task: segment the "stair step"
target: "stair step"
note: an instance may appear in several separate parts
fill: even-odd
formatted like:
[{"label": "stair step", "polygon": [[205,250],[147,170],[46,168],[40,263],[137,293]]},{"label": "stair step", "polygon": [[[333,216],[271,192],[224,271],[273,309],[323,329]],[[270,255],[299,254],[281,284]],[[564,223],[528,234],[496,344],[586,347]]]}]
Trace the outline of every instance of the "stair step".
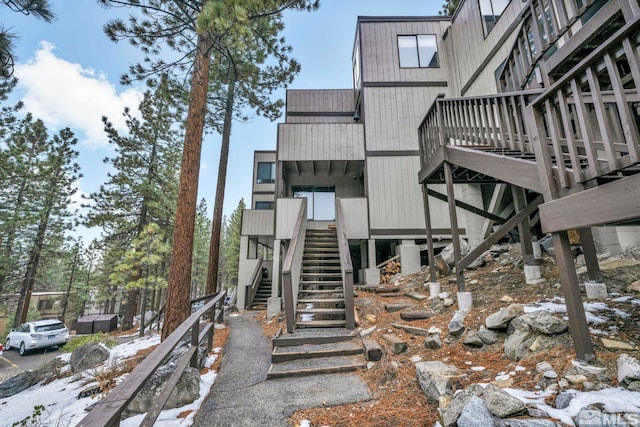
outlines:
[{"label": "stair step", "polygon": [[304,294],[307,295],[324,295],[328,296],[336,294],[343,294],[343,292],[342,288],[335,288],[331,289],[321,289],[317,290],[313,289],[310,290],[302,289],[299,292],[300,295]]},{"label": "stair step", "polygon": [[357,355],[363,353],[363,349],[362,345],[351,341],[325,344],[306,344],[293,346],[279,347],[274,347],[272,352],[271,363],[280,363],[295,360],[324,358],[324,357],[347,356]]},{"label": "stair step", "polygon": [[321,320],[299,321],[296,322],[296,326],[302,328],[317,328],[338,327],[342,327],[346,326],[346,320],[342,320],[336,319],[338,320]]},{"label": "stair step", "polygon": [[303,257],[303,266],[308,265],[321,265],[328,264],[332,265],[336,264],[340,264],[340,258],[338,257],[327,259],[318,259],[314,258],[308,259]]},{"label": "stair step", "polygon": [[366,366],[363,355],[357,356],[341,356],[327,357],[315,359],[304,359],[272,364],[267,374],[267,379],[296,377],[309,375],[326,374],[345,372],[351,372],[365,368]]},{"label": "stair step", "polygon": [[311,266],[305,265],[303,263],[302,271],[305,272],[305,270],[311,270],[315,271],[319,270],[333,272],[341,272],[341,267],[338,265],[327,266],[325,265],[315,265]]},{"label": "stair step", "polygon": [[299,300],[298,298],[298,303],[305,304],[336,304],[344,302],[344,298],[300,298]]},{"label": "stair step", "polygon": [[320,315],[325,314],[344,314],[346,309],[342,308],[300,308],[296,310],[298,314],[316,314]]},{"label": "stair step", "polygon": [[278,336],[272,339],[272,345],[277,347],[294,346],[306,344],[316,344],[333,343],[353,340],[354,339],[360,336],[355,332],[340,328],[326,328],[324,329],[318,328],[312,329],[297,329],[293,332],[289,333],[285,332]]}]

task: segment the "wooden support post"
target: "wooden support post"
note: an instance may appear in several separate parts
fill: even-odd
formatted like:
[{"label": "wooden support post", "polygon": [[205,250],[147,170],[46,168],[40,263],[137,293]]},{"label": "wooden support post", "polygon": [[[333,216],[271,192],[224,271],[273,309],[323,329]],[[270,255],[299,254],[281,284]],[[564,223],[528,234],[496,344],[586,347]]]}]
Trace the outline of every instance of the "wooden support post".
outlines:
[{"label": "wooden support post", "polygon": [[584,254],[588,277],[590,281],[602,282],[603,280],[602,274],[600,270],[597,254],[592,232],[590,227],[578,229],[582,248]]},{"label": "wooden support post", "polygon": [[577,359],[589,362],[595,360],[595,355],[592,344],[580,293],[580,290],[574,264],[568,235],[566,231],[552,233],[552,236],[560,278],[568,314],[571,334],[573,339]]},{"label": "wooden support post", "polygon": [[189,362],[190,367],[194,368],[198,368],[198,357],[199,337],[199,319],[192,325],[191,332],[191,346],[196,349],[190,359],[190,364]]},{"label": "wooden support post", "polygon": [[437,270],[435,262],[435,256],[433,240],[431,221],[429,204],[428,197],[429,197],[428,192],[427,184],[425,182],[422,186],[424,208],[426,229],[426,233],[428,252],[428,258],[429,272],[430,282],[437,282]]},{"label": "wooden support post", "polygon": [[[452,240],[454,252],[454,257],[455,265],[458,265],[461,259],[461,254],[459,233],[456,208],[455,203],[455,197],[452,170],[451,166],[448,162],[444,162],[444,172],[447,191]],[[458,290],[458,292],[465,292],[465,287],[463,269],[456,268],[456,279]]]},{"label": "wooden support post", "polygon": [[[530,220],[527,215],[518,225],[518,230],[522,253],[523,261],[525,265],[535,265],[535,260],[533,251]],[[511,186],[514,205],[516,214],[525,208],[526,203],[525,193],[523,189],[515,186]]]}]

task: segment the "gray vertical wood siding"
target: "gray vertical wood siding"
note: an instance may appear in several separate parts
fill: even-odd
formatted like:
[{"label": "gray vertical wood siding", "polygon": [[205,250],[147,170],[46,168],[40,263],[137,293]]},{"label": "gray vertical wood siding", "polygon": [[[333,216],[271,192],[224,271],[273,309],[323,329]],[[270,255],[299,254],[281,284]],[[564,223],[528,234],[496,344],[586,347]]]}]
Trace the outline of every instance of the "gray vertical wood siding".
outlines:
[{"label": "gray vertical wood siding", "polygon": [[279,156],[279,161],[328,160],[364,160],[364,142],[363,125],[353,123],[351,124],[279,124],[278,138]]}]

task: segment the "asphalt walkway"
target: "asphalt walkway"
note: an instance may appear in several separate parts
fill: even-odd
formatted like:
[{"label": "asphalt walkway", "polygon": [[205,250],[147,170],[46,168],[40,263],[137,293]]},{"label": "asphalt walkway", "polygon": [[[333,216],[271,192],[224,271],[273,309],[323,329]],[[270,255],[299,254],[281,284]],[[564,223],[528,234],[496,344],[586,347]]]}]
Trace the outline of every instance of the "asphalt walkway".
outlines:
[{"label": "asphalt walkway", "polygon": [[270,365],[271,353],[271,343],[264,335],[258,321],[254,319],[255,313],[248,312],[240,315],[225,317],[230,331],[217,377],[208,396],[200,407],[193,424],[194,427],[214,426],[219,427],[274,427],[289,426],[287,418],[297,411],[316,407],[341,405],[371,399],[372,395],[368,385],[356,374],[340,374],[318,375],[287,379],[267,380],[267,373]]}]

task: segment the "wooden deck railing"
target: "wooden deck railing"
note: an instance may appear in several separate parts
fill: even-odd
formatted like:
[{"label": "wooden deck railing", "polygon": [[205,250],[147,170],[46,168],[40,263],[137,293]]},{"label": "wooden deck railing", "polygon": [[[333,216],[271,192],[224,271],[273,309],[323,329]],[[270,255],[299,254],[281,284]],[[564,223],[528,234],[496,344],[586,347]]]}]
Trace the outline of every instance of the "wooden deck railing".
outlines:
[{"label": "wooden deck railing", "polygon": [[490,146],[510,150],[533,153],[525,123],[525,108],[530,101],[542,92],[541,90],[531,90],[480,97],[451,98],[447,99],[440,97],[436,100],[418,128],[422,166],[444,146]]},{"label": "wooden deck railing", "polygon": [[540,146],[537,160],[545,179],[558,184],[557,191],[624,169],[640,162],[640,151],[638,125],[640,117],[640,56],[637,48],[640,43],[640,16],[636,16],[558,80],[531,104],[530,125]]},{"label": "wooden deck railing", "polygon": [[197,368],[198,354],[197,350],[205,341],[207,353],[211,351],[214,333],[214,325],[213,321],[201,324],[201,319],[206,316],[210,319],[221,322],[223,317],[223,307],[226,291],[214,295],[210,295],[197,299],[201,300],[212,299],[204,307],[191,315],[171,334],[158,346],[120,383],[98,402],[95,406],[77,425],[81,427],[92,427],[96,426],[115,427],[119,426],[122,413],[142,388],[146,382],[159,367],[164,364],[173,350],[181,344],[186,336],[190,336],[190,345],[187,351],[178,359],[176,369],[170,378],[166,381],[140,426],[153,426],[156,420],[177,384],[184,370],[189,366]]},{"label": "wooden deck railing", "polygon": [[307,207],[306,198],[300,198],[301,202],[297,218],[282,269],[282,289],[284,301],[287,332],[293,332],[295,329],[296,310],[298,293],[306,233],[306,229]]},{"label": "wooden deck railing", "polygon": [[343,285],[343,289],[345,308],[345,313],[346,329],[352,330],[355,329],[354,294],[354,286],[353,269],[345,225],[344,216],[339,198],[335,203],[336,211],[336,229],[340,258],[340,262]]},{"label": "wooden deck railing", "polygon": [[511,51],[498,78],[500,88],[502,92],[511,92],[534,87],[538,87],[542,83],[540,74],[536,75],[536,68],[543,57],[557,49],[557,44],[560,39],[565,43],[572,35],[572,25],[584,15],[596,0],[570,0],[566,1],[544,0],[531,0],[522,12],[522,23]]}]

